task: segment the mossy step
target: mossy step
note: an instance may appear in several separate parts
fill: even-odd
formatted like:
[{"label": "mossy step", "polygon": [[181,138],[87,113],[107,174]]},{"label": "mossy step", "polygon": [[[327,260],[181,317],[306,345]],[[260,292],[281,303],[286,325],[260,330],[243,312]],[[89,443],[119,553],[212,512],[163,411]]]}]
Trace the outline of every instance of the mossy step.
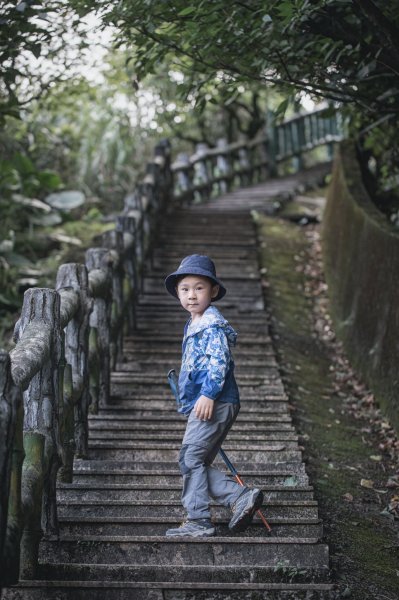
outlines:
[{"label": "mossy step", "polygon": [[[85,471],[74,470],[73,477],[73,481],[80,483],[98,482],[99,486],[108,483],[123,483],[127,482],[131,483],[155,485],[156,484],[166,485],[173,484],[177,485],[181,484],[181,474],[177,471],[146,471],[110,470],[93,470],[92,471],[84,470]],[[307,485],[308,479],[304,472],[295,472],[294,474],[290,471],[278,471],[261,474],[248,474],[244,475],[241,471],[241,475],[246,483],[251,486],[260,487],[272,485],[283,485],[291,482],[295,485]]]},{"label": "mossy step", "polygon": [[[89,431],[89,448],[103,447],[110,448],[159,449],[180,449],[183,435],[181,433],[174,436],[164,437],[154,433],[151,437],[147,436],[137,437],[134,433],[130,432],[123,434],[113,431],[104,433]],[[256,439],[251,435],[249,436],[237,435],[235,439],[230,436],[223,446],[226,450],[230,449],[236,451],[242,449],[247,449],[254,450],[258,449],[271,450],[298,450],[298,440],[294,439],[268,438],[264,436],[260,436]]]},{"label": "mossy step", "polygon": [[[156,360],[148,359],[142,359],[134,361],[125,361],[117,364],[117,371],[126,371],[134,373],[142,372],[146,374],[155,372],[159,375],[160,374],[159,367],[166,368],[166,373],[170,362],[169,358],[161,357]],[[259,361],[245,361],[242,358],[235,366],[235,372],[237,376],[247,374],[251,376],[262,375],[265,370],[274,369],[278,369],[277,361],[270,356],[267,360],[263,359]]]},{"label": "mossy step", "polygon": [[[135,431],[125,427],[121,424],[117,427],[100,424],[99,427],[90,426],[90,438],[92,441],[99,440],[104,440],[111,441],[112,439],[121,440],[147,441],[179,443],[182,439],[183,431],[172,432],[168,433],[160,433],[154,429],[152,432]],[[289,443],[291,447],[298,442],[298,436],[290,433],[271,433],[269,432],[257,434],[253,432],[246,433],[238,431],[234,432],[229,432],[228,438],[229,442],[249,442],[257,444],[264,442],[280,442]]]},{"label": "mossy step", "polygon": [[[179,436],[185,429],[187,424],[186,420],[178,420],[173,424],[167,421],[161,432],[159,427],[152,425],[146,421],[143,423],[132,421],[127,422],[121,416],[116,419],[104,417],[108,415],[92,415],[89,420],[91,432],[95,432],[108,431],[124,433],[134,432],[138,439],[144,438],[149,439],[156,435],[166,439],[173,436],[177,433]],[[241,436],[251,436],[251,439],[256,439],[260,436],[269,439],[278,439],[297,440],[297,436],[292,426],[286,423],[282,423],[279,425],[256,423],[252,424],[245,422],[236,422],[233,427],[229,432],[229,440],[237,439]]]},{"label": "mossy step", "polygon": [[[171,330],[163,332],[154,331],[154,328],[147,333],[139,330],[135,332],[135,335],[131,337],[129,336],[125,338],[126,345],[135,344],[142,342],[148,343],[152,342],[161,344],[180,343],[181,345],[182,337],[182,332]],[[255,343],[260,344],[270,344],[272,343],[270,335],[261,329],[267,329],[264,327],[260,326],[258,330],[244,333],[240,333],[239,340],[240,345],[243,344]]]},{"label": "mossy step", "polygon": [[[240,375],[236,374],[237,383],[245,387],[246,385],[254,386],[267,385],[276,383],[280,383],[280,375],[276,366],[272,368],[263,368],[261,373],[257,374],[252,374],[247,371],[244,372]],[[146,372],[117,371],[111,372],[111,380],[116,381],[137,382],[141,384],[148,383],[155,385],[168,385],[165,381],[160,378],[159,370],[152,370],[154,371]]]},{"label": "mossy step", "polygon": [[[164,535],[167,529],[180,526],[181,521],[172,517],[92,517],[73,516],[72,518],[66,517],[59,517],[60,531],[62,535],[78,535],[83,536],[94,535],[129,535],[133,536]],[[321,519],[301,519],[267,518],[272,530],[269,535],[276,537],[287,537],[316,538],[320,540],[323,534]],[[260,520],[256,520],[241,535],[246,537],[265,536],[266,532],[264,524]],[[213,519],[217,536],[231,536],[227,520],[219,519]]]},{"label": "mossy step", "polygon": [[176,566],[183,565],[212,565],[229,566],[236,564],[247,566],[258,564],[275,567],[280,562],[286,561],[287,565],[294,565],[297,569],[311,567],[328,565],[328,547],[313,538],[266,538],[258,537],[250,538],[240,537],[186,538],[168,538],[164,536],[90,536],[83,539],[79,536],[63,536],[59,538],[47,538],[41,541],[39,552],[40,560],[53,563],[62,562],[104,564],[131,564]]},{"label": "mossy step", "polygon": [[161,565],[108,565],[61,563],[57,565],[39,562],[38,569],[38,577],[51,582],[58,579],[84,581],[102,581],[106,582],[123,581],[128,583],[145,582],[150,584],[167,581],[177,583],[187,583],[199,585],[221,583],[232,585],[240,583],[268,583],[277,589],[287,585],[289,589],[305,588],[310,589],[319,585],[326,587],[330,587],[320,582],[321,577],[327,579],[328,572],[324,566],[311,567],[306,570],[306,574],[310,581],[307,585],[297,579],[303,580],[304,573],[291,573],[291,577],[296,583],[286,584],[288,566],[285,572],[283,567],[279,568],[255,565],[248,568],[237,564],[230,566],[208,565],[183,566],[175,566],[173,570]]},{"label": "mossy step", "polygon": [[[152,358],[155,360],[163,359],[166,355],[170,361],[177,360],[180,362],[182,354],[181,349],[182,348],[177,345],[171,348],[155,346],[151,348],[145,345],[139,348],[132,344],[128,347],[125,343],[123,350],[123,355],[125,360],[140,360],[146,356],[148,360]],[[271,345],[263,348],[253,348],[249,346],[242,350],[238,346],[234,351],[234,356],[237,364],[242,358],[246,360],[257,360],[262,359],[268,360],[270,357],[275,358],[275,353]]]},{"label": "mossy step", "polygon": [[[147,323],[153,326],[157,324],[171,325],[175,327],[179,326],[183,327],[188,318],[187,314],[176,301],[176,305],[172,305],[162,312],[157,311],[154,307],[139,306],[136,310],[138,321],[138,331],[143,323],[143,327]],[[226,308],[224,314],[229,314],[229,319],[234,320],[234,325],[239,326],[241,332],[241,326],[247,326],[254,327],[258,324],[263,327],[267,321],[264,311],[259,310],[247,313],[243,313],[241,309]]]},{"label": "mossy step", "polygon": [[[185,418],[181,415],[177,415],[176,410],[166,411],[153,411],[149,410],[145,411],[130,411],[118,405],[113,406],[111,405],[108,407],[100,407],[98,416],[101,418],[118,419],[124,419],[125,421],[139,422],[140,418],[143,422],[154,423],[161,421],[164,422],[177,422],[186,423]],[[241,409],[238,418],[240,423],[245,423],[254,424],[252,423],[266,424],[279,426],[282,424],[292,427],[292,420],[289,414],[280,413],[276,414],[267,412],[256,411],[256,418],[255,420],[253,411]]]},{"label": "mossy step", "polygon": [[[77,484],[59,484],[57,491],[57,499],[60,500],[82,502],[100,500],[106,496],[107,500],[145,501],[150,500],[177,502],[180,500],[182,491],[181,486],[168,484],[161,486],[154,486],[126,485],[116,484],[100,485],[79,483]],[[283,487],[272,490],[268,488],[263,487],[265,503],[276,500],[276,501],[313,500],[313,494],[312,488],[307,488],[292,487],[294,488]]]},{"label": "mossy step", "polygon": [[[140,400],[169,400],[171,406],[175,406],[174,399],[171,391],[167,384],[155,385],[142,385],[135,383],[117,382],[113,382],[111,386],[111,391],[112,395],[109,404],[123,404],[125,399],[134,400],[136,395],[140,397]],[[260,403],[266,401],[274,401],[287,402],[288,398],[285,394],[284,389],[280,387],[268,385],[260,385],[262,386],[247,387],[241,390],[241,408],[245,409],[248,404]]]},{"label": "mossy step", "polygon": [[[155,461],[135,461],[132,459],[116,460],[114,459],[110,460],[102,459],[98,460],[92,459],[75,459],[74,464],[74,470],[89,471],[103,471],[112,472],[116,470],[132,473],[147,471],[161,473],[180,473],[178,466],[177,461],[163,461],[162,463]],[[273,473],[286,473],[290,474],[301,473],[305,473],[305,467],[303,462],[293,461],[287,461],[283,464],[277,464],[275,460],[268,462],[258,463],[250,461],[236,462],[235,466],[242,476],[247,475],[251,476],[268,474]],[[225,468],[221,458],[217,457],[214,463]]]},{"label": "mossy step", "polygon": [[[175,450],[163,447],[141,448],[136,448],[129,446],[129,442],[124,442],[124,445],[120,447],[114,447],[116,445],[97,442],[89,442],[88,459],[108,459],[142,461],[151,461],[159,463],[178,460],[178,453],[180,448]],[[287,461],[295,461],[300,462],[302,458],[301,452],[297,450],[272,448],[264,449],[233,449],[229,450],[229,445],[224,448],[227,451],[229,458],[234,464],[242,462],[251,461],[262,463],[275,462],[281,465]]]},{"label": "mossy step", "polygon": [[[150,409],[154,411],[164,411],[176,413],[176,404],[170,391],[167,397],[167,389],[163,398],[162,392],[151,394],[138,394],[139,399],[134,399],[134,392],[143,388],[135,386],[135,388],[130,390],[131,396],[116,399],[109,404],[109,408],[116,406],[116,410],[121,409],[141,410],[146,409]],[[257,414],[268,412],[269,413],[287,413],[287,405],[288,401],[285,397],[277,396],[265,398],[264,397],[249,399],[246,394],[241,404],[240,412],[253,412]]]},{"label": "mossy step", "polygon": [[77,581],[58,581],[54,580],[50,582],[32,581],[21,583],[17,588],[9,588],[5,591],[4,600],[55,600],[103,600],[105,593],[108,600],[205,600],[241,600],[246,599],[256,600],[334,600],[336,596],[331,587],[314,587],[310,588],[304,584],[300,588],[290,587],[273,587],[263,584],[235,584],[231,586],[220,584],[210,584],[204,583],[197,587],[190,584],[177,584],[161,583],[157,586],[153,584],[112,582],[104,585],[103,581],[84,583]]},{"label": "mossy step", "polygon": [[[220,274],[224,272],[224,262],[230,260],[234,261],[256,259],[257,253],[257,249],[255,244],[230,246],[229,245],[223,246],[216,243],[210,243],[206,249],[216,263]],[[154,263],[159,259],[159,264],[163,266],[178,261],[175,265],[175,270],[184,255],[188,250],[193,254],[200,254],[204,248],[203,243],[199,242],[192,244],[187,242],[179,248],[169,246],[161,248],[155,248],[153,254]],[[236,266],[235,271],[239,271]]]},{"label": "mossy step", "polygon": [[[170,430],[175,431],[176,429],[183,430],[186,428],[187,422],[185,418],[174,419],[172,420],[165,420],[162,429],[156,425],[153,425],[151,421],[144,420],[138,421],[133,418],[123,414],[105,414],[101,412],[97,415],[89,415],[90,428],[103,427],[124,427],[130,430],[137,429],[138,431],[151,430],[155,428],[159,431],[165,431],[165,433]],[[283,421],[279,421],[273,422],[269,420],[265,421],[256,419],[245,420],[240,412],[229,434],[236,431],[245,432],[263,432],[268,433],[277,432],[284,432],[295,433],[295,430],[291,422]]]},{"label": "mossy step", "polygon": [[[113,405],[101,408],[101,414],[108,414],[129,416],[135,419],[141,419],[157,421],[162,421],[165,419],[174,420],[183,419],[183,415],[178,415],[171,399],[171,407],[159,408],[155,410],[148,408],[139,409],[131,408],[127,405]],[[240,414],[242,418],[247,417],[247,421],[262,419],[266,421],[269,416],[269,422],[287,422],[291,423],[291,418],[287,410],[284,411],[272,410],[273,407],[263,406],[259,409],[254,403],[254,407],[249,403],[241,408]],[[147,403],[143,401],[144,408]],[[149,398],[147,404],[150,403]]]},{"label": "mossy step", "polygon": [[[77,516],[137,517],[147,517],[150,513],[160,517],[172,517],[178,520],[183,520],[185,515],[179,498],[175,501],[167,500],[109,500],[105,498],[97,500],[70,500],[66,498],[61,498],[58,503],[59,516],[66,516],[70,518]],[[266,518],[283,518],[318,519],[317,502],[310,500],[294,500],[290,501],[278,500],[272,500],[265,503],[263,508]],[[228,521],[231,517],[231,512],[229,508],[211,504],[211,516]],[[255,514],[255,522],[260,518]]]}]

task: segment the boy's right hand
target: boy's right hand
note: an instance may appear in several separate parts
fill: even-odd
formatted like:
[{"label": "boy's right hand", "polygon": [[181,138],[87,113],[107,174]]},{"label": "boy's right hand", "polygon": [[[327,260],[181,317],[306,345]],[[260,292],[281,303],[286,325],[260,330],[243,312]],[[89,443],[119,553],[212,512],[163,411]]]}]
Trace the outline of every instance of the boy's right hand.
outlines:
[{"label": "boy's right hand", "polygon": [[202,420],[209,420],[212,418],[214,407],[214,400],[203,395],[201,395],[194,406],[194,410],[196,417]]}]

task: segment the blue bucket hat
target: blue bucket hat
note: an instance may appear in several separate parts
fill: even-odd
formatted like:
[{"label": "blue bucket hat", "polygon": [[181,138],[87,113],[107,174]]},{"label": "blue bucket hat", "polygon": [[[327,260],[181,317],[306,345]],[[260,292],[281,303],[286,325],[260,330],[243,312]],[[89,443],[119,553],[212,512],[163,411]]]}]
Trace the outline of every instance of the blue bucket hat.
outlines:
[{"label": "blue bucket hat", "polygon": [[179,298],[176,291],[177,279],[180,277],[187,275],[199,275],[211,279],[215,285],[219,285],[219,291],[217,295],[213,300],[214,301],[221,299],[226,293],[226,289],[220,280],[216,276],[216,271],[214,263],[209,257],[202,255],[194,254],[184,258],[176,271],[166,277],[165,284],[167,291],[176,298]]}]

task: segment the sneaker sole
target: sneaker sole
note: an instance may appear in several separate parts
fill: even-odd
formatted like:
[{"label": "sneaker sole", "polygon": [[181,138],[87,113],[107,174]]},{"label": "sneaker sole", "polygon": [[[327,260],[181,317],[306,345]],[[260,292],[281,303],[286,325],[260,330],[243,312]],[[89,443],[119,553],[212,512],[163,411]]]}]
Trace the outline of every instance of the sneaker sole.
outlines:
[{"label": "sneaker sole", "polygon": [[248,512],[243,514],[239,520],[230,527],[230,524],[229,527],[230,531],[235,532],[240,532],[246,529],[251,523],[253,519],[255,513],[262,505],[264,496],[261,490],[257,495],[254,503],[252,507],[248,511]]},{"label": "sneaker sole", "polygon": [[190,538],[207,537],[211,537],[215,535],[215,529],[210,529],[202,532],[198,532],[190,534],[174,533],[170,533],[166,532],[166,537],[183,537]]}]

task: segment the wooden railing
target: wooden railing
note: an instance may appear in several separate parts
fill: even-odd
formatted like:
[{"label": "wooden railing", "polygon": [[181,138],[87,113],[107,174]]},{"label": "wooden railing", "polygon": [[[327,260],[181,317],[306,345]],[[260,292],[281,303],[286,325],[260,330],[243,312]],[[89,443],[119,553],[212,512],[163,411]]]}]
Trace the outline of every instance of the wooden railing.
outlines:
[{"label": "wooden railing", "polygon": [[329,158],[332,158],[334,144],[343,139],[344,131],[344,125],[342,115],[330,107],[326,107],[310,113],[295,116],[277,125],[273,122],[273,117],[270,118],[269,143],[269,152],[272,172],[276,165],[288,159],[295,159],[297,169],[303,168],[302,160],[305,153],[309,152],[317,147],[327,146]]},{"label": "wooden railing", "polygon": [[136,328],[136,301],[141,291],[146,260],[151,256],[154,241],[161,222],[174,207],[202,200],[224,192],[236,186],[248,185],[268,177],[273,160],[268,139],[264,136],[255,140],[228,145],[221,139],[214,150],[200,144],[192,157],[181,153],[171,165],[169,143],[165,140],[156,146],[153,160],[147,166],[145,178],[125,200],[124,212],[117,218],[115,229],[102,235],[102,246],[87,250],[85,264],[63,264],[59,268],[54,289],[31,288],[25,292],[21,316],[15,327],[15,347],[10,353],[0,350],[0,583],[4,585],[35,576],[40,538],[58,532],[56,489],[57,480],[71,483],[74,457],[87,457],[89,412],[95,413],[109,402],[111,369],[116,369],[122,358],[124,331]]}]

